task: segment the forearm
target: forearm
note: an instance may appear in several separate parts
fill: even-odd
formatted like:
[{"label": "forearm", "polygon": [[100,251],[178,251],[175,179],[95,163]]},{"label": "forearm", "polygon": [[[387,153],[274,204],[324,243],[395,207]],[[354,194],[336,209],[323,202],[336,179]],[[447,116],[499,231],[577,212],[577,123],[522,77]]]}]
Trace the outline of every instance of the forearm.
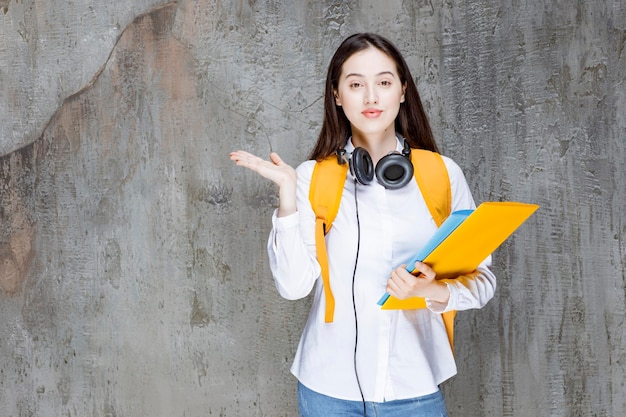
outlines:
[{"label": "forearm", "polygon": [[295,213],[297,210],[296,183],[292,181],[291,182],[285,183],[279,186],[279,205],[277,213],[277,217],[285,217]]},{"label": "forearm", "polygon": [[428,288],[424,289],[424,298],[440,304],[448,304],[450,297],[450,289],[446,283],[441,281],[435,280]]}]

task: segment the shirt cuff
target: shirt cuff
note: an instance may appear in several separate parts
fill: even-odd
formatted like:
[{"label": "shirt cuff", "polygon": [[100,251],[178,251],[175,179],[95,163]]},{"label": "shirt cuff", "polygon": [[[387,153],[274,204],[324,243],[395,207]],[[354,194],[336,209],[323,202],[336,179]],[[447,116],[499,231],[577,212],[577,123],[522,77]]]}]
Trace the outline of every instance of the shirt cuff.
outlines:
[{"label": "shirt cuff", "polygon": [[277,217],[278,209],[275,209],[272,216],[272,224],[274,229],[279,232],[287,230],[294,227],[298,226],[299,222],[299,212],[295,212],[286,216],[281,217]]},{"label": "shirt cuff", "polygon": [[428,309],[435,313],[442,313],[453,310],[456,310],[457,289],[452,285],[445,281],[447,287],[450,292],[450,297],[449,295],[448,303],[442,303],[431,300],[426,298],[426,304]]}]

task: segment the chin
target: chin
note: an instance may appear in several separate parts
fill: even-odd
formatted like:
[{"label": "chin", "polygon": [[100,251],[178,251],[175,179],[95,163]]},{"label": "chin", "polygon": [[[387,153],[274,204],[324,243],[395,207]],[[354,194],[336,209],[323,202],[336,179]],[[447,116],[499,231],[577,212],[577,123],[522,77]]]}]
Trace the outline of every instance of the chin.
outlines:
[{"label": "chin", "polygon": [[353,126],[353,132],[357,132],[362,135],[378,135],[386,133],[390,131],[395,131],[395,123],[389,124],[385,123],[377,126],[361,126],[363,127]]}]

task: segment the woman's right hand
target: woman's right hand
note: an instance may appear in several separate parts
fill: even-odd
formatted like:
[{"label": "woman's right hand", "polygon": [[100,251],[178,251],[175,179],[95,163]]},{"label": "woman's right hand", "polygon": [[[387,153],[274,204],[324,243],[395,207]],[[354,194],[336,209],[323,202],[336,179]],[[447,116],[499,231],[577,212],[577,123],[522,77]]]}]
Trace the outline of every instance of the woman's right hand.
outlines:
[{"label": "woman's right hand", "polygon": [[236,165],[245,167],[272,181],[278,185],[279,189],[279,202],[278,217],[286,216],[296,212],[296,197],[297,175],[295,169],[283,161],[278,154],[272,152],[270,155],[270,160],[265,160],[242,150],[238,150],[230,153],[230,159],[234,161]]}]

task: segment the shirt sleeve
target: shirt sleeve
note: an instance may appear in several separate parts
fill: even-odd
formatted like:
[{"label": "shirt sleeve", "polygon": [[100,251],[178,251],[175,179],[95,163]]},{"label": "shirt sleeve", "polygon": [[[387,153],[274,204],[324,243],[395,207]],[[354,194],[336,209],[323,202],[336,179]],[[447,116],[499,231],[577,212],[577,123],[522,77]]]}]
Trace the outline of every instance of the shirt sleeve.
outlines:
[{"label": "shirt sleeve", "polygon": [[441,281],[446,283],[450,292],[450,297],[447,304],[438,303],[431,300],[427,300],[427,306],[432,312],[441,313],[452,310],[460,311],[464,310],[481,308],[494,296],[496,285],[496,277],[490,269],[491,257],[489,257],[472,273],[460,276],[454,279],[445,279]]},{"label": "shirt sleeve", "polygon": [[292,300],[305,298],[310,292],[322,272],[316,257],[315,242],[315,216],[308,199],[309,189],[314,161],[306,161],[297,168],[298,179],[297,186],[297,212],[284,217],[277,217],[277,209],[272,216],[272,229],[269,236],[267,248],[270,266],[277,289],[282,297]]},{"label": "shirt sleeve", "polygon": [[[432,312],[441,313],[452,310],[464,310],[482,308],[494,295],[496,287],[496,278],[491,269],[492,257],[488,256],[474,272],[451,279],[440,280],[447,285],[450,292],[449,300],[447,304],[426,300],[427,306]],[[444,157],[451,183],[452,199],[452,211],[477,208],[464,175],[459,166],[451,158]]]}]

